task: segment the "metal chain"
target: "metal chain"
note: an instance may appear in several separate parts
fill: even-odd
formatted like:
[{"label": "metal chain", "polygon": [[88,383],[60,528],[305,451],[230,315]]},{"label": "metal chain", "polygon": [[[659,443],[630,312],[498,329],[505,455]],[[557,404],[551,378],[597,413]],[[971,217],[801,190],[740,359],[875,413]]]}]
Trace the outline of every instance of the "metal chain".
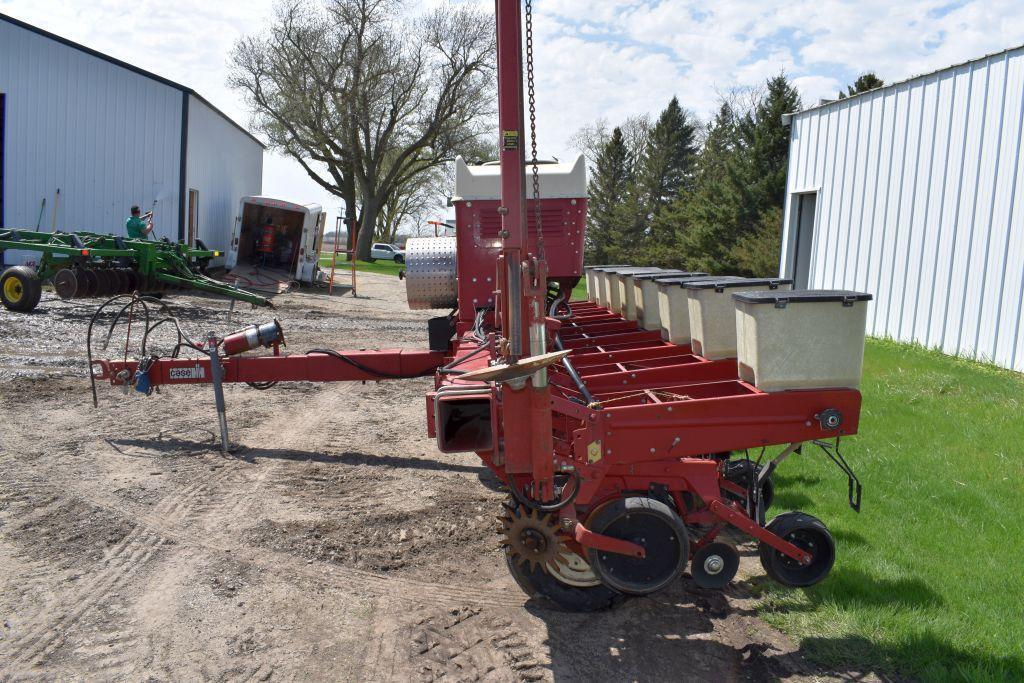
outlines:
[{"label": "metal chain", "polygon": [[541,218],[539,168],[538,164],[536,126],[536,104],[534,78],[532,0],[525,0],[525,41],[528,103],[531,143],[532,180],[534,217],[534,223],[537,236],[537,249],[539,258],[544,259],[544,243]]}]

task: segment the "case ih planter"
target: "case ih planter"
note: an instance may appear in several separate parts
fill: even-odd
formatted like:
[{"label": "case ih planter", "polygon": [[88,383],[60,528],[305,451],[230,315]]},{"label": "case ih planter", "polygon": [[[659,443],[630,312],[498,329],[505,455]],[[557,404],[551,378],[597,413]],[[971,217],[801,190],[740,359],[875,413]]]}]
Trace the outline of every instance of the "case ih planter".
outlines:
[{"label": "case ih planter", "polygon": [[[500,166],[471,167],[456,161],[456,237],[409,246],[407,288],[412,308],[450,303],[453,312],[429,322],[430,350],[283,352],[281,328],[272,325],[184,344],[203,352],[199,357],[94,362],[94,377],[149,390],[153,385],[214,383],[223,417],[222,382],[333,381],[381,380],[433,375],[435,388],[426,395],[426,426],[442,452],[473,451],[508,486],[509,499],[497,513],[509,569],[523,590],[574,610],[602,609],[621,595],[645,595],[666,587],[688,569],[698,585],[720,589],[734,577],[739,561],[738,551],[721,537],[728,527],[757,540],[766,573],[787,586],[808,586],[826,578],[836,557],[832,538],[822,522],[799,512],[784,513],[765,523],[773,469],[807,443],[820,445],[848,475],[850,504],[859,508],[860,486],[838,451],[838,439],[857,432],[862,396],[853,388],[767,392],[740,378],[735,358],[713,360],[694,354],[689,345],[663,340],[661,329],[647,330],[608,309],[602,287],[620,267],[590,270],[598,301],[569,301],[569,294],[584,272],[582,260],[587,198],[583,164],[535,164],[524,159],[520,1],[497,0]],[[257,344],[272,347],[275,355],[253,356],[242,350]],[[753,461],[744,456],[775,446],[774,458]],[[772,364],[760,346],[759,367]]]}]

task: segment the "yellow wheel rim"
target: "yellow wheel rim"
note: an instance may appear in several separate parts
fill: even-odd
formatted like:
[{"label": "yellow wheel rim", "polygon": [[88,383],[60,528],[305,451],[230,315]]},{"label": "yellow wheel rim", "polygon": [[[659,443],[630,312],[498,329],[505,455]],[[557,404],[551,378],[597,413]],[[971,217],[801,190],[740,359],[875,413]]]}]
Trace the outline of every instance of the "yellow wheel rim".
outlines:
[{"label": "yellow wheel rim", "polygon": [[24,293],[24,289],[16,277],[10,277],[4,282],[3,289],[5,298],[12,303],[19,303]]}]

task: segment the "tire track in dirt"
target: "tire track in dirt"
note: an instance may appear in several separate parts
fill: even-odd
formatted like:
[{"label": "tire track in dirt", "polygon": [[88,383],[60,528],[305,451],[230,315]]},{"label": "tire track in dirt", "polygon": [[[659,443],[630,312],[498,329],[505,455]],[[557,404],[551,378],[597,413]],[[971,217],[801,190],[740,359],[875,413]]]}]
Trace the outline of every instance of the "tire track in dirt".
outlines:
[{"label": "tire track in dirt", "polygon": [[[7,645],[4,658],[6,662],[0,670],[0,680],[9,680],[52,654],[66,639],[69,631],[78,621],[101,601],[122,588],[154,558],[164,546],[173,541],[149,525],[137,523],[132,531],[126,535],[104,560],[102,568],[61,605],[56,615],[46,608],[26,624],[25,631]],[[186,488],[164,497],[150,514],[163,519],[182,521],[190,515],[189,503],[202,494],[212,485],[216,478],[194,483]],[[122,508],[97,501],[87,501],[93,505],[127,517],[134,522],[137,518]],[[130,642],[117,639],[109,654],[115,656],[127,651]]]}]

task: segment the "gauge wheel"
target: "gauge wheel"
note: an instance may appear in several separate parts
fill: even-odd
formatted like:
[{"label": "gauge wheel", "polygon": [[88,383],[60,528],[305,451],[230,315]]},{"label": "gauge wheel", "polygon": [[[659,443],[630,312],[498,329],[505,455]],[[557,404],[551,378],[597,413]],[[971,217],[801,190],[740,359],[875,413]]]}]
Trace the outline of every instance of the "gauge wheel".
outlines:
[{"label": "gauge wheel", "polygon": [[665,588],[678,579],[684,570],[689,556],[688,532],[678,514],[664,502],[647,497],[631,497],[610,502],[596,510],[588,520],[587,526],[593,532],[641,545],[646,551],[645,557],[639,558],[592,548],[588,549],[590,564],[603,583],[623,593],[634,595],[646,595]]},{"label": "gauge wheel", "polygon": [[811,564],[804,565],[778,551],[762,541],[759,545],[760,560],[768,576],[782,585],[793,587],[807,587],[817,584],[826,578],[834,565],[835,557],[835,546],[833,538],[825,525],[815,517],[801,512],[787,512],[777,516],[766,526],[767,530],[808,552],[812,555]]},{"label": "gauge wheel", "polygon": [[37,306],[41,298],[42,284],[32,268],[25,266],[13,266],[4,270],[0,278],[0,300],[8,310],[20,312],[29,312]]}]

